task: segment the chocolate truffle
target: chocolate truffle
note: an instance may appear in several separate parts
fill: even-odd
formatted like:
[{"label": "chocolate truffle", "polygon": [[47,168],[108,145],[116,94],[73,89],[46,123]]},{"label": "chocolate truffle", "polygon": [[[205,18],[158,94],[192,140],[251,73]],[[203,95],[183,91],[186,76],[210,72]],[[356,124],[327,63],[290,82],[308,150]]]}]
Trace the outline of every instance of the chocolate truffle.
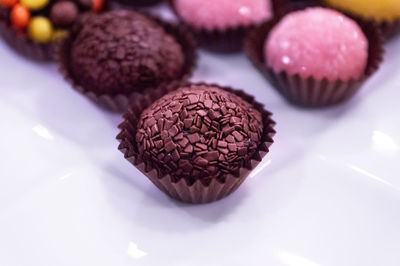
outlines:
[{"label": "chocolate truffle", "polygon": [[[124,157],[143,173],[162,191],[174,199],[190,203],[207,203],[222,199],[235,191],[269,151],[275,132],[273,128],[275,123],[271,118],[271,113],[264,109],[263,105],[255,101],[253,97],[240,90],[201,83],[203,84],[186,84],[160,98],[153,94],[146,95],[142,101],[132,104],[129,110],[125,113],[123,122],[119,127],[121,131],[117,138],[120,142],[119,149],[124,155]],[[165,92],[171,91],[169,87]]]},{"label": "chocolate truffle", "polygon": [[172,178],[172,182],[178,182],[183,178],[189,186],[199,179],[205,187],[214,179],[221,183],[225,182],[225,177],[229,175],[238,176],[240,168],[248,166],[250,160],[257,151],[263,135],[263,121],[261,113],[250,104],[238,96],[214,86],[197,85],[181,88],[166,95],[155,102],[141,114],[136,135],[136,139],[139,156],[145,162],[149,162],[152,168],[156,169],[160,177],[169,174]]},{"label": "chocolate truffle", "polygon": [[197,0],[174,0],[174,4],[176,11],[185,22],[196,28],[201,28],[209,30],[215,30],[213,29],[223,30],[229,28],[244,26],[248,26],[252,24],[256,24],[268,19],[272,18],[272,6],[270,0],[215,0],[211,1]]},{"label": "chocolate truffle", "polygon": [[142,92],[149,88],[155,88],[161,84],[181,77],[185,59],[181,46],[173,36],[166,33],[161,25],[146,16],[134,11],[118,10],[95,15],[90,15],[76,27],[80,27],[70,48],[70,55],[69,66],[72,77],[81,87],[98,95],[106,94],[111,95],[123,94],[128,95],[133,92]]},{"label": "chocolate truffle", "polygon": [[352,79],[359,79],[364,72],[366,68],[368,56],[368,40],[361,29],[356,22],[340,13],[329,9],[317,7],[291,13],[282,19],[271,31],[265,45],[265,55],[267,64],[278,74],[283,71],[290,75],[298,74],[304,79],[311,76],[317,80],[321,80],[325,78],[332,82],[339,80],[346,82]]},{"label": "chocolate truffle", "polygon": [[72,25],[75,21],[78,16],[79,12],[77,5],[73,2],[69,1],[62,1],[64,2],[59,2],[53,5],[50,12],[50,16],[51,20],[56,26],[60,26],[64,27]]}]

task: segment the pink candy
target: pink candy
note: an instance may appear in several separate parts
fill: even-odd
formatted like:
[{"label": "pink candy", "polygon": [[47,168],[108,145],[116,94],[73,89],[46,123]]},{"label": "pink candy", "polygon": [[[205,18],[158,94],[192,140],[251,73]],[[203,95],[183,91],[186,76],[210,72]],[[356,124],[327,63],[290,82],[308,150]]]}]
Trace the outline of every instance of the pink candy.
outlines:
[{"label": "pink candy", "polygon": [[284,71],[291,75],[299,74],[303,78],[307,78],[311,76],[318,80],[325,78],[333,82],[339,79],[345,82],[352,78],[357,79],[362,75],[365,70],[368,56],[368,41],[358,24],[349,18],[338,12],[329,9],[321,8],[310,8],[303,11],[294,12],[286,16],[271,32],[265,46],[266,63],[270,66],[278,73]]},{"label": "pink candy", "polygon": [[256,23],[259,23],[265,20],[272,18],[272,9],[270,0],[175,0],[176,9],[179,14],[187,23],[199,28],[204,28],[209,30],[218,29],[224,30],[229,27],[245,26]]}]

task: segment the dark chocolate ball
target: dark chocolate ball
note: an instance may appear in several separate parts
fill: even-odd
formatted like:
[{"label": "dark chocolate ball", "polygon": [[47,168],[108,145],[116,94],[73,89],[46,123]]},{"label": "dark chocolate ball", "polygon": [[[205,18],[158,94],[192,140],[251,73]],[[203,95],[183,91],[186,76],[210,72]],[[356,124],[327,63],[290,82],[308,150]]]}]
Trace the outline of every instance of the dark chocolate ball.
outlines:
[{"label": "dark chocolate ball", "polygon": [[117,10],[95,15],[89,15],[91,19],[82,19],[83,23],[70,48],[70,70],[73,76],[81,86],[98,94],[116,95],[121,94],[129,95],[133,92],[142,92],[149,88],[155,88],[163,82],[168,82],[179,78],[182,74],[184,63],[184,55],[181,46],[173,36],[166,33],[162,27],[151,19],[135,11]]},{"label": "dark chocolate ball", "polygon": [[170,175],[175,183],[184,178],[189,185],[199,180],[206,185],[210,183],[213,178],[223,183],[228,173],[238,177],[240,168],[247,166],[250,160],[258,149],[263,133],[263,122],[261,113],[250,104],[238,96],[215,86],[197,85],[192,85],[177,90],[166,95],[155,102],[141,114],[136,133],[136,142],[140,160],[150,164],[152,168],[156,169],[160,176]]},{"label": "dark chocolate ball", "polygon": [[73,24],[77,18],[79,14],[79,12],[78,8],[74,2],[68,1],[64,1],[56,3],[52,7],[50,13],[50,18],[54,25],[64,27],[69,26]]}]

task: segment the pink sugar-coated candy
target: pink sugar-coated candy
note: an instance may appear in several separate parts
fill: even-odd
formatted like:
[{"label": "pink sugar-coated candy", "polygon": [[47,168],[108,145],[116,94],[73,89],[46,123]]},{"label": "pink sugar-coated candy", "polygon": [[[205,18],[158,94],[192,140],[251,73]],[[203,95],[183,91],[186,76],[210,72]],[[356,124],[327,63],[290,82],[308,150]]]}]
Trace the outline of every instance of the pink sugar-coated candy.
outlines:
[{"label": "pink sugar-coated candy", "polygon": [[368,55],[368,41],[358,24],[354,21],[340,13],[329,9],[317,7],[291,13],[282,19],[271,32],[265,44],[265,50],[266,62],[277,73],[284,71],[290,75],[298,74],[303,78],[313,77],[317,80],[321,80],[326,77],[331,83],[339,79],[347,83],[351,78],[357,79],[362,75],[366,67]]},{"label": "pink sugar-coated candy", "polygon": [[197,28],[204,28],[209,30],[218,29],[223,30],[230,27],[247,26],[253,24],[259,23],[265,20],[272,18],[272,9],[270,0],[175,0],[175,6],[178,13],[187,23]]}]

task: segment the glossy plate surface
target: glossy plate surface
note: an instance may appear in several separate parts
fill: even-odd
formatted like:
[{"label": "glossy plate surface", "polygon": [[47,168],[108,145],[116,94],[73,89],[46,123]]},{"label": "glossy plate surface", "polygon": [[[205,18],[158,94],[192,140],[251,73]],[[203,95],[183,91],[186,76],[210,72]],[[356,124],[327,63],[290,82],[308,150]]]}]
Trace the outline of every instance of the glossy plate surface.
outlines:
[{"label": "glossy plate surface", "polygon": [[128,163],[117,149],[118,144],[115,138],[120,117],[101,110],[70,88],[58,73],[55,65],[42,65],[24,60],[0,42],[0,115],[1,127],[0,150],[0,266],[108,266],[112,265],[125,266],[205,266],[267,265],[276,266],[399,266],[400,260],[400,37],[387,44],[386,60],[379,71],[350,102],[338,107],[317,111],[299,109],[289,105],[280,97],[242,55],[218,55],[202,52],[198,69],[193,80],[219,83],[245,89],[272,111],[277,122],[277,134],[270,153],[236,193],[217,203],[199,206],[186,205],[171,200],[161,193],[140,173]]}]

